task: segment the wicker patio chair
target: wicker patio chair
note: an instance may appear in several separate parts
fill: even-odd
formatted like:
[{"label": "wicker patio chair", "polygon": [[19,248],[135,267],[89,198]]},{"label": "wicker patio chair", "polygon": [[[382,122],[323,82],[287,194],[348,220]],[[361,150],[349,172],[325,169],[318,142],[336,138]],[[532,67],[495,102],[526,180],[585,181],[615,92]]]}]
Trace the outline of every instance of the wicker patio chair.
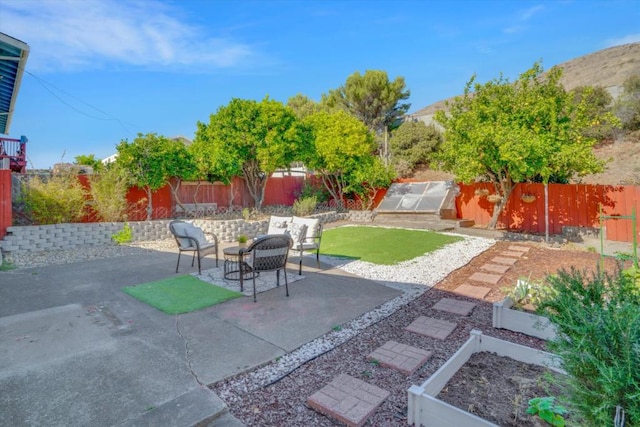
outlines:
[{"label": "wicker patio chair", "polygon": [[[240,255],[249,254],[244,268],[249,269],[255,273],[266,271],[276,271],[277,286],[279,286],[280,269],[284,271],[284,276],[286,292],[286,296],[289,296],[286,268],[288,253],[293,243],[291,237],[285,234],[277,235],[268,235],[261,237],[253,242],[249,247],[240,251]],[[256,294],[256,283],[255,278],[256,274],[252,274],[254,303],[257,301]],[[241,286],[241,290],[243,287],[243,273],[240,274]]]},{"label": "wicker patio chair", "polygon": [[183,252],[193,252],[192,267],[193,267],[196,256],[198,260],[198,269],[200,275],[201,273],[201,259],[207,255],[213,253],[216,255],[216,267],[218,267],[218,248],[219,248],[217,236],[213,235],[213,241],[208,241],[202,229],[188,222],[177,220],[169,222],[169,228],[177,243],[179,251],[176,269],[176,273],[178,272],[181,254]]}]

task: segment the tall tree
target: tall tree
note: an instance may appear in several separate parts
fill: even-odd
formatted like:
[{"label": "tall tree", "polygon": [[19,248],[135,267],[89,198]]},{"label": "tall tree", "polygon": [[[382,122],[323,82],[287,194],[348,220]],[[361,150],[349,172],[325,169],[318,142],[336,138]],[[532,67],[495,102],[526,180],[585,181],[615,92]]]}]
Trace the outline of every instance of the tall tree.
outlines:
[{"label": "tall tree", "polygon": [[393,165],[400,176],[406,176],[412,173],[420,165],[428,164],[432,155],[439,147],[443,139],[440,131],[433,125],[427,126],[423,121],[405,121],[398,128],[394,130],[390,139],[390,147]]},{"label": "tall tree", "polygon": [[321,111],[323,108],[322,104],[316,102],[301,93],[289,98],[287,102],[287,107],[291,108],[298,118],[299,119],[303,119],[308,116],[314,113]]},{"label": "tall tree", "polygon": [[403,77],[397,77],[394,81],[390,81],[386,72],[379,70],[367,70],[362,76],[358,71],[348,77],[345,85],[322,96],[322,104],[330,108],[343,109],[363,122],[379,139],[379,155],[387,162],[389,158],[388,141],[387,131],[399,124],[399,119],[410,109],[410,104],[401,102],[409,99],[410,91],[405,88],[405,82]]},{"label": "tall tree", "polygon": [[[287,168],[293,161],[297,160],[308,145],[309,134],[298,120],[292,110],[277,101],[266,98],[259,103],[252,100],[233,99],[229,104],[218,109],[216,113],[211,115],[209,125],[199,122],[193,148],[201,153],[199,162],[206,165],[208,177],[229,183],[234,176],[241,176],[245,181],[257,209],[261,209],[263,203],[266,184],[269,176],[279,168]],[[201,156],[207,156],[206,162]]]},{"label": "tall tree", "polygon": [[146,135],[140,134],[130,143],[125,139],[116,147],[118,155],[116,161],[117,165],[128,171],[129,176],[132,184],[140,188],[144,189],[147,195],[147,220],[152,219],[153,206],[152,193],[167,184],[173,173],[168,166],[168,158],[170,162],[172,158],[167,156],[171,149],[171,141],[164,136],[151,133]]},{"label": "tall tree", "polygon": [[306,164],[320,176],[324,185],[334,200],[338,203],[342,202],[345,193],[352,192],[365,194],[371,188],[367,186],[367,180],[375,185],[380,183],[375,180],[383,175],[381,165],[374,154],[376,146],[372,135],[365,125],[354,117],[343,111],[327,112],[323,111],[310,115],[305,121],[312,127],[314,140],[314,149],[309,157],[305,160]]},{"label": "tall tree", "polygon": [[555,67],[543,76],[541,65],[537,63],[530,69],[522,74],[513,84],[501,76],[483,85],[475,82],[475,75],[466,85],[464,94],[447,104],[447,111],[437,111],[435,118],[445,129],[445,139],[438,154],[439,163],[442,168],[453,173],[463,182],[472,182],[479,178],[492,182],[496,192],[501,198],[495,206],[488,228],[495,228],[499,216],[507,202],[515,184],[539,178],[546,184],[553,178],[567,179],[576,174],[581,175],[601,171],[604,164],[595,157],[592,148],[596,140],[588,136],[586,130],[599,120],[613,123],[617,120],[608,113],[594,114],[594,107],[588,103],[589,94],[576,103],[572,94],[565,91],[559,81],[563,70]]}]

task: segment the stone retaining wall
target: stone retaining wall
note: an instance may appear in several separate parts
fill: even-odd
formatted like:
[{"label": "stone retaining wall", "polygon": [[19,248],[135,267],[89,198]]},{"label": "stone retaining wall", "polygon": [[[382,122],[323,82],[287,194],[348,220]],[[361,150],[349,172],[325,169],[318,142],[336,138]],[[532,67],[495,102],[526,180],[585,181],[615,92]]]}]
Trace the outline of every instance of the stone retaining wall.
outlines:
[{"label": "stone retaining wall", "polygon": [[[0,242],[0,249],[4,252],[10,252],[16,254],[22,254],[33,251],[60,250],[71,249],[83,246],[90,246],[112,244],[112,236],[123,230],[125,223],[121,222],[109,223],[71,223],[35,226],[12,226],[7,228],[7,235]],[[257,235],[266,233],[268,226],[268,220],[246,222],[242,219],[230,220],[216,220],[196,219],[191,222],[200,227],[207,233],[214,233],[221,242],[235,242],[240,234],[246,234],[250,239]],[[143,241],[168,239],[172,237],[168,228],[169,220],[155,220],[153,221],[143,221],[129,222],[133,241]],[[332,212],[312,215],[323,223],[328,223],[350,218],[349,214]]]}]

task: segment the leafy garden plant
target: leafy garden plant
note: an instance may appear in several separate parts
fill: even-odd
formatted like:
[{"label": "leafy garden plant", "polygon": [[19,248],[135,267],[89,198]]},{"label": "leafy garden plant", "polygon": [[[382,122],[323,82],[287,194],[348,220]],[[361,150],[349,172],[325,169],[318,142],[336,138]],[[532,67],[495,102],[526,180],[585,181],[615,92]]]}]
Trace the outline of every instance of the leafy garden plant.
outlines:
[{"label": "leafy garden plant", "polygon": [[528,305],[535,307],[539,305],[542,300],[551,298],[554,292],[551,287],[542,283],[529,281],[531,279],[518,279],[518,280],[513,288],[504,288],[503,290],[506,294],[513,302],[513,307],[517,309],[521,309]]},{"label": "leafy garden plant", "polygon": [[539,397],[529,400],[529,406],[526,412],[532,415],[536,415],[546,422],[550,425],[556,427],[564,427],[566,423],[563,415],[567,413],[567,409],[562,406],[555,404],[555,397],[551,396],[546,397]]},{"label": "leafy garden plant", "polygon": [[301,216],[305,216],[313,214],[315,210],[317,203],[317,199],[314,195],[310,197],[302,197],[297,199],[294,203],[292,208],[294,215]]},{"label": "leafy garden plant", "polygon": [[112,238],[116,243],[121,244],[128,243],[132,241],[133,237],[132,230],[128,223],[125,223],[122,230],[112,236]]},{"label": "leafy garden plant", "polygon": [[570,272],[564,270],[546,280],[554,292],[551,297],[540,302],[537,312],[548,317],[557,328],[557,338],[548,343],[549,350],[560,356],[562,367],[568,373],[561,385],[570,409],[583,419],[584,425],[595,426],[613,425],[616,414],[624,413],[626,427],[640,426],[640,294],[633,276],[618,271],[615,275],[595,274],[589,277],[573,268]]}]

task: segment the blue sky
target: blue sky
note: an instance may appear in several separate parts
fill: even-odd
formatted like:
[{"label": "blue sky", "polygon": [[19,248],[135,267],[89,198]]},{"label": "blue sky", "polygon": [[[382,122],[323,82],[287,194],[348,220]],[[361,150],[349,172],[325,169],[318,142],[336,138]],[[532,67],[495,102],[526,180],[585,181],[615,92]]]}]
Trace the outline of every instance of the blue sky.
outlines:
[{"label": "blue sky", "polygon": [[60,161],[72,162],[76,155],[93,154],[100,159],[115,153],[115,146],[123,139],[133,140],[138,133],[155,132],[169,137],[181,135],[193,139],[197,121],[209,122],[209,115],[235,97],[260,100],[267,96],[283,102],[299,92],[317,101],[325,93],[342,85],[350,74],[373,69],[385,70],[391,79],[402,76],[411,92],[411,112],[460,93],[473,73],[481,83],[503,74],[512,80],[541,59],[545,70],[562,62],[609,47],[640,41],[640,0],[515,1],[401,1],[317,1],[95,0],[2,0],[0,7],[0,31],[27,43],[31,48],[9,136],[27,135],[30,168],[48,168]]}]

